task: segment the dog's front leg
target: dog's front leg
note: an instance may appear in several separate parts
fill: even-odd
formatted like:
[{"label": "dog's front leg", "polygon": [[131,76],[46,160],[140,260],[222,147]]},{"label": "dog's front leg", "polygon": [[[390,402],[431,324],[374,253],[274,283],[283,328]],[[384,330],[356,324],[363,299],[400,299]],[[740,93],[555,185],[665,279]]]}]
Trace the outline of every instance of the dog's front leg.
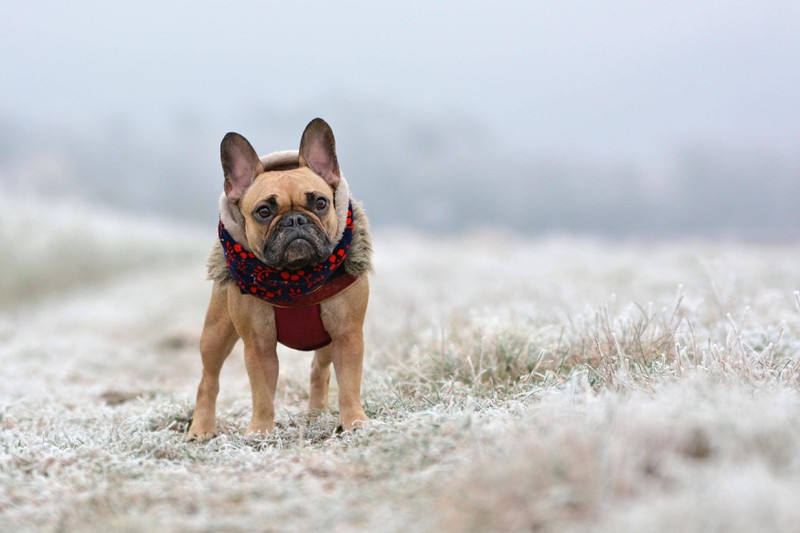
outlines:
[{"label": "dog's front leg", "polygon": [[[339,407],[341,424],[344,430],[354,429],[364,424],[368,419],[361,406],[360,392],[364,351],[363,326],[368,300],[369,292],[368,279],[364,276],[345,291],[323,304],[322,313],[323,322],[332,340],[330,351],[339,390]],[[316,397],[314,393],[314,373],[312,370],[312,398]]]},{"label": "dog's front leg", "polygon": [[253,398],[253,416],[247,429],[247,433],[269,433],[275,425],[275,390],[278,385],[278,337],[275,327],[275,314],[270,305],[256,298],[241,294],[234,285],[228,291],[228,310],[239,334],[244,342],[244,363],[250,383],[250,392]]},{"label": "dog's front leg", "polygon": [[333,363],[339,390],[339,405],[341,426],[346,430],[354,429],[364,424],[368,419],[361,406],[360,393],[364,347],[362,330],[361,329],[335,339],[332,344],[333,352]]},{"label": "dog's front leg", "polygon": [[330,345],[323,348],[316,350],[312,361],[310,381],[310,389],[308,405],[308,410],[313,413],[328,410],[328,395],[330,379],[330,367],[332,360],[332,348]]},{"label": "dog's front leg", "polygon": [[250,383],[253,406],[252,418],[246,433],[268,433],[273,429],[275,412],[274,407],[274,399],[279,371],[277,351],[277,335],[275,327],[274,312],[270,305],[256,298],[240,294],[239,289],[232,285],[228,293],[228,308],[234,324],[244,343],[245,364]]},{"label": "dog's front leg", "polygon": [[231,320],[228,310],[227,291],[215,285],[212,290],[212,294],[206,316],[200,343],[200,349],[203,367],[201,381],[198,387],[196,402],[192,423],[188,433],[188,439],[207,439],[215,436],[215,413],[216,401],[219,390],[219,375],[224,362],[230,353],[239,336]]},{"label": "dog's front leg", "polygon": [[275,412],[274,407],[274,399],[279,371],[279,363],[275,344],[267,345],[260,342],[245,343],[245,363],[250,382],[253,407],[252,419],[247,429],[246,434],[265,434],[271,432],[274,427]]}]

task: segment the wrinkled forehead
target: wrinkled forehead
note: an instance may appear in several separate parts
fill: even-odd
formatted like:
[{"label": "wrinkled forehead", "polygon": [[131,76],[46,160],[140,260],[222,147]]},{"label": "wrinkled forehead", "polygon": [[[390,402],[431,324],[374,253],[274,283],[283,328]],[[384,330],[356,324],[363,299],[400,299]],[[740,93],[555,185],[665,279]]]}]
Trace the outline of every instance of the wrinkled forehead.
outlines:
[{"label": "wrinkled forehead", "polygon": [[293,169],[268,171],[257,176],[253,183],[248,189],[242,201],[243,206],[246,209],[261,200],[273,196],[279,204],[289,204],[296,203],[305,204],[309,194],[320,195],[333,199],[333,190],[321,177],[307,167],[301,167]]}]

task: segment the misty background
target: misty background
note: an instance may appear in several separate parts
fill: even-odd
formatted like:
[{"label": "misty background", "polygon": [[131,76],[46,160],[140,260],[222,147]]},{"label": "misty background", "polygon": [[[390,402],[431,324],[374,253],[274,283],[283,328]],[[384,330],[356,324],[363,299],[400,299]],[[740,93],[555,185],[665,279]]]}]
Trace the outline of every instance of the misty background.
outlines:
[{"label": "misty background", "polygon": [[31,2],[8,5],[0,22],[0,194],[8,198],[34,196],[46,203],[76,200],[136,214],[165,216],[214,228],[222,183],[218,143],[228,130],[245,134],[259,153],[297,148],[304,125],[318,115],[328,120],[336,134],[340,163],[356,197],[364,201],[374,226],[451,233],[490,228],[524,234],[564,232],[628,236],[730,236],[762,239],[797,238],[800,216],[800,3],[769,0],[764,2],[499,2],[153,2]]}]

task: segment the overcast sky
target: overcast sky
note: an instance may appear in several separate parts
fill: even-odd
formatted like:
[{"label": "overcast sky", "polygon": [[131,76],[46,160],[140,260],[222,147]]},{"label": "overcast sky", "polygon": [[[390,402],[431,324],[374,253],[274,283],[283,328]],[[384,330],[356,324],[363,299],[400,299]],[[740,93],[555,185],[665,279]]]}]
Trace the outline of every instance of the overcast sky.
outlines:
[{"label": "overcast sky", "polygon": [[41,124],[74,124],[132,117],[142,128],[159,128],[177,112],[190,112],[225,123],[226,117],[249,107],[304,109],[323,116],[326,103],[345,98],[381,103],[422,114],[444,108],[476,117],[493,136],[514,150],[560,154],[577,153],[592,157],[652,158],[683,143],[743,144],[790,152],[800,145],[800,7],[799,1],[530,2],[365,2],[169,2],[148,0],[133,2],[15,2],[6,6],[0,22],[0,60],[4,70],[0,87],[0,115]]}]

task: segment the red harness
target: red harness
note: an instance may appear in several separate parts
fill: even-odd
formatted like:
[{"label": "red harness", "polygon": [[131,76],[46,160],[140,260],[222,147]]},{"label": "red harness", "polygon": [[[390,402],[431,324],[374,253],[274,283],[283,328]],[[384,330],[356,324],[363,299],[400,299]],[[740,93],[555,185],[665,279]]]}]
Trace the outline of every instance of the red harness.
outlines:
[{"label": "red harness", "polygon": [[292,303],[290,307],[273,306],[278,342],[292,349],[306,351],[316,350],[331,344],[331,338],[324,326],[321,314],[321,303],[341,292],[357,281],[359,277],[344,273],[330,280],[319,289]]},{"label": "red harness", "polygon": [[354,229],[352,205],[348,205],[345,229],[342,237],[326,260],[318,264],[300,270],[288,271],[275,270],[260,262],[254,254],[235,241],[220,220],[218,228],[219,237],[230,274],[242,293],[257,297],[272,304],[274,311],[278,342],[297,350],[311,351],[326,346],[332,341],[323,324],[320,304],[344,290],[356,281],[359,277],[345,273],[345,264]]}]

